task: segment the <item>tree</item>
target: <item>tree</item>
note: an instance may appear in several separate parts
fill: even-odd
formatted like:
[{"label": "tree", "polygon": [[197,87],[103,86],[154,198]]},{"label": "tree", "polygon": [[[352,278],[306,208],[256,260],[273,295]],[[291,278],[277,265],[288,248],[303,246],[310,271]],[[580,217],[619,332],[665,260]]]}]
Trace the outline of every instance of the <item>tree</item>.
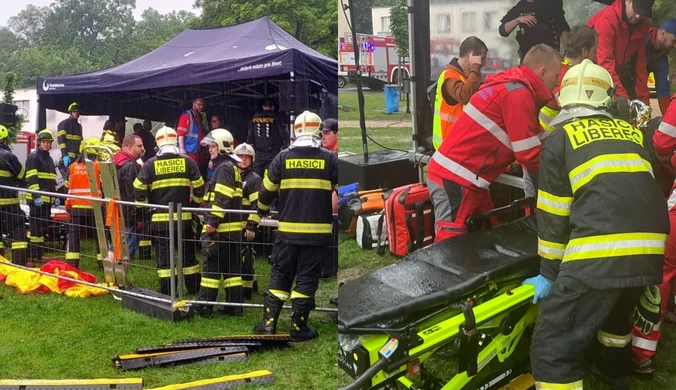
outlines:
[{"label": "tree", "polygon": [[310,2],[303,0],[251,0],[244,2],[233,0],[198,0],[195,5],[202,10],[199,22],[200,27],[224,26],[241,23],[267,16],[282,28],[303,43],[328,56],[337,57],[336,43],[337,27],[337,9],[335,0],[321,0]]},{"label": "tree", "polygon": [[[3,92],[3,102],[9,104],[13,104],[13,98],[15,89],[15,85],[16,75],[12,72],[8,72],[5,76],[3,80],[2,90]],[[16,141],[17,135],[21,128],[24,118],[22,115],[18,115],[18,120],[16,123],[9,125],[4,126],[8,129],[9,135],[5,145],[13,145]]]},{"label": "tree", "polygon": [[49,34],[49,30],[46,29],[46,22],[52,14],[53,10],[46,6],[39,7],[29,4],[16,16],[9,18],[8,23],[9,29],[15,33],[17,37],[22,39],[27,43],[31,45],[38,44],[42,42],[46,34]]},{"label": "tree", "polygon": [[399,56],[408,56],[409,49],[408,6],[408,0],[398,0],[398,3],[390,11],[390,27],[391,33],[394,38]]}]

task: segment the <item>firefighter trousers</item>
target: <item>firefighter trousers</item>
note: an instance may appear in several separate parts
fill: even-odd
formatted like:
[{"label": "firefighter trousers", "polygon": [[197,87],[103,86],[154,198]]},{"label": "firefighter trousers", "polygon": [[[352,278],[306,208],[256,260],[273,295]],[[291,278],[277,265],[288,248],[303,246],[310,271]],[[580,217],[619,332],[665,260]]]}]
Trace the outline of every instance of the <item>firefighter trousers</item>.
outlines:
[{"label": "firefighter trousers", "polygon": [[[152,231],[155,250],[158,267],[158,274],[160,282],[160,294],[170,295],[171,272],[170,267],[170,251],[175,250],[170,246],[168,224],[164,223],[152,223]],[[187,292],[192,294],[197,293],[199,284],[200,273],[195,251],[195,234],[193,224],[188,221],[183,221],[183,270],[185,285]],[[174,275],[178,274],[177,268],[174,271]],[[178,259],[176,256],[175,261],[177,267]],[[176,241],[178,237],[176,233],[174,237]]]},{"label": "firefighter trousers", "polygon": [[240,243],[237,242],[227,241],[227,235],[219,235],[218,242],[218,247],[214,254],[206,258],[201,279],[198,300],[203,301],[216,301],[222,278],[224,278],[222,283],[225,291],[225,302],[232,303],[243,303],[242,290],[242,261],[240,253]]},{"label": "firefighter trousers", "polygon": [[151,255],[152,242],[150,230],[151,226],[150,222],[145,222],[142,231],[138,233],[139,239],[139,243],[138,252],[137,252],[140,260],[150,260],[152,256]]},{"label": "firefighter trousers", "polygon": [[[331,255],[331,248],[325,245],[321,246],[290,244],[278,241],[273,248],[272,257],[272,267],[270,280],[267,293],[283,301],[291,299],[293,312],[306,313],[315,308],[315,295],[318,285],[322,267],[323,259]],[[294,279],[295,285],[292,290]]]},{"label": "firefighter trousers", "polygon": [[594,341],[594,356],[597,369],[603,374],[609,377],[620,377],[628,375],[632,367],[632,352],[631,347],[633,322],[631,318],[633,310],[643,287],[633,288],[595,289],[576,279],[565,275],[560,275],[555,282],[551,292],[541,303],[530,349],[532,372],[539,389],[582,388],[585,348]]},{"label": "firefighter trousers", "polygon": [[73,209],[70,210],[71,215],[71,219],[68,231],[68,245],[65,259],[67,263],[76,267],[79,267],[81,247],[80,243],[81,239],[81,233],[82,229],[86,229],[86,235],[87,239],[94,239],[97,250],[97,254],[100,252],[94,224],[94,217],[92,209]]},{"label": "firefighter trousers", "polygon": [[[428,184],[430,199],[434,207],[435,221],[435,243],[445,239],[467,233],[468,229],[465,222],[468,217],[492,210],[494,206],[489,191],[477,188],[464,187],[452,181],[443,178],[443,187],[430,180]],[[494,225],[498,221],[492,221]]]},{"label": "firefighter trousers", "polygon": [[[647,315],[638,316],[634,329],[632,341],[634,356],[637,360],[642,361],[652,358],[656,352],[657,346],[661,336],[661,330],[663,314],[667,311],[667,307],[671,296],[671,288],[676,278],[676,211],[669,213],[671,230],[665,246],[665,259],[663,267],[663,278],[662,282],[658,287],[661,300],[659,308],[659,321],[653,321],[649,317],[647,321],[640,321]],[[642,311],[646,314],[650,315],[650,303],[647,294],[637,305],[637,314]]]},{"label": "firefighter trousers", "polygon": [[29,229],[30,233],[29,246],[29,254],[32,259],[40,261],[44,253],[45,241],[45,237],[48,231],[51,215],[51,203],[43,203],[41,207],[36,207],[32,201],[29,205]]},{"label": "firefighter trousers", "polygon": [[0,246],[3,251],[2,255],[6,256],[7,252],[11,249],[12,255],[12,263],[20,265],[25,265],[26,261],[26,254],[28,246],[26,239],[25,220],[25,215],[18,204],[12,205],[0,206],[0,234],[7,237],[8,248],[6,248],[0,236]]}]

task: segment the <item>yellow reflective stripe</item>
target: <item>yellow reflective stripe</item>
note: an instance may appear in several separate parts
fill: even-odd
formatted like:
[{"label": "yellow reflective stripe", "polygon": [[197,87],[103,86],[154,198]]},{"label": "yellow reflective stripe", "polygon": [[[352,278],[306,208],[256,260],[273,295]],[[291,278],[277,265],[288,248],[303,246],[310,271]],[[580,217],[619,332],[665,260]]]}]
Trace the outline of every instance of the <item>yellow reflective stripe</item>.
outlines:
[{"label": "yellow reflective stripe", "polygon": [[171,275],[171,273],[169,269],[158,269],[157,271],[159,278],[169,278]]},{"label": "yellow reflective stripe", "polygon": [[52,173],[42,172],[38,172],[37,175],[39,179],[56,179],[56,174]]},{"label": "yellow reflective stripe", "polygon": [[68,134],[66,133],[68,132],[64,129],[57,132],[57,137],[64,135]]},{"label": "yellow reflective stripe", "polygon": [[199,204],[201,204],[203,202],[203,198],[202,197],[194,196],[193,194],[192,201]]},{"label": "yellow reflective stripe", "polygon": [[65,256],[65,259],[68,260],[79,260],[80,258],[80,253],[74,252],[67,252]]},{"label": "yellow reflective stripe", "polygon": [[66,144],[64,143],[59,143],[58,146],[60,148],[66,148]]},{"label": "yellow reflective stripe", "polygon": [[240,277],[236,277],[228,278],[223,281],[223,286],[224,288],[228,288],[240,286],[242,285],[242,280],[241,275]]},{"label": "yellow reflective stripe", "polygon": [[83,205],[78,204],[70,206],[72,207],[70,208],[74,209],[91,209],[94,207],[91,205]]},{"label": "yellow reflective stripe", "polygon": [[253,288],[254,284],[254,281],[252,280],[242,280],[242,284],[243,288],[247,288],[249,289]]},{"label": "yellow reflective stripe", "polygon": [[198,263],[197,265],[186,267],[183,270],[183,274],[186,275],[191,275],[196,274],[200,272],[199,265]]},{"label": "yellow reflective stripe", "polygon": [[266,211],[270,210],[270,205],[263,204],[260,200],[258,203],[258,209],[263,210],[261,211]]},{"label": "yellow reflective stripe", "polygon": [[235,189],[231,187],[227,186],[223,184],[217,183],[214,189],[214,191],[219,193],[226,197],[233,198],[235,195]]},{"label": "yellow reflective stripe", "polygon": [[[151,221],[154,222],[168,222],[169,220],[169,214],[167,213],[156,213],[152,215]],[[186,220],[191,220],[192,216],[190,212],[182,212],[181,219],[185,221]],[[176,221],[178,220],[177,213],[174,213],[174,217],[173,220]]]},{"label": "yellow reflective stripe", "polygon": [[597,338],[601,344],[607,347],[616,348],[622,348],[628,345],[632,340],[632,334],[630,333],[626,335],[617,335],[609,333],[599,330],[597,334]]},{"label": "yellow reflective stripe", "polygon": [[39,237],[31,236],[29,239],[30,242],[33,243],[44,243],[45,241],[44,237]]},{"label": "yellow reflective stripe", "polygon": [[32,169],[26,172],[26,178],[27,178],[39,175],[37,169]]},{"label": "yellow reflective stripe", "polygon": [[318,179],[308,179],[294,178],[292,179],[282,179],[279,188],[280,190],[297,189],[314,189],[332,191],[332,186],[330,180]]},{"label": "yellow reflective stripe", "polygon": [[[230,222],[226,223],[220,223],[217,229],[217,232],[221,233],[236,232],[241,230],[242,228],[242,223],[240,222]],[[206,225],[204,225],[202,231],[202,233],[206,233]]]},{"label": "yellow reflective stripe", "polygon": [[28,247],[28,243],[26,242],[12,242],[11,247],[12,250],[19,249],[27,249]]},{"label": "yellow reflective stripe", "polygon": [[538,190],[537,208],[548,213],[566,217],[570,215],[570,208],[574,198],[572,197],[565,197],[557,196],[542,190]]},{"label": "yellow reflective stripe", "polygon": [[332,234],[332,225],[329,223],[309,223],[287,222],[280,221],[278,225],[278,229],[280,232],[295,233],[323,234]]},{"label": "yellow reflective stripe", "polygon": [[22,168],[18,176],[17,175],[17,179],[22,180],[24,179],[25,173],[25,168],[22,167]]},{"label": "yellow reflective stripe", "polygon": [[583,390],[583,380],[579,380],[577,381],[563,384],[543,382],[537,381],[535,383],[537,389],[542,390]]},{"label": "yellow reflective stripe", "polygon": [[260,223],[261,219],[261,216],[257,214],[253,213],[251,215],[250,213],[247,219],[247,220],[252,221],[258,223]]},{"label": "yellow reflective stripe", "polygon": [[259,192],[257,191],[250,194],[249,195],[248,199],[251,203],[252,204],[257,201],[259,196]]},{"label": "yellow reflective stripe", "polygon": [[570,181],[573,193],[586,184],[599,174],[610,173],[625,173],[648,172],[653,175],[651,164],[636,153],[628,153],[624,154],[609,154],[596,157],[580,165],[572,170],[569,174]]},{"label": "yellow reflective stripe", "polygon": [[202,287],[215,289],[219,289],[220,287],[220,281],[219,279],[215,279],[209,278],[203,276],[201,279],[200,286]]},{"label": "yellow reflective stripe", "polygon": [[13,177],[13,174],[9,171],[4,170],[0,170],[0,177],[4,177],[9,178]]},{"label": "yellow reflective stripe", "polygon": [[[212,214],[220,218],[224,218],[225,216],[225,212],[222,212],[212,211]],[[225,210],[225,209],[219,206],[214,204],[213,206],[212,204],[212,210]]]},{"label": "yellow reflective stripe", "polygon": [[187,178],[173,178],[171,179],[165,179],[154,181],[151,186],[151,190],[154,190],[162,188],[175,187],[190,187],[190,180]]},{"label": "yellow reflective stripe", "polygon": [[273,295],[279,299],[283,301],[285,301],[289,299],[290,294],[287,292],[281,290],[269,289],[269,293]]},{"label": "yellow reflective stripe", "polygon": [[31,184],[29,187],[28,185],[28,189],[33,190],[39,190],[39,184],[35,183],[37,184]]},{"label": "yellow reflective stripe", "polygon": [[310,296],[303,294],[294,290],[292,290],[291,294],[290,299],[306,299],[310,298]]},{"label": "yellow reflective stripe", "polygon": [[139,246],[143,247],[144,246],[151,246],[151,240],[140,240],[139,245]]},{"label": "yellow reflective stripe", "polygon": [[245,198],[243,199],[242,200],[242,206],[251,206],[251,201]]},{"label": "yellow reflective stripe", "polygon": [[18,198],[0,198],[0,206],[12,205],[19,204],[20,202]]},{"label": "yellow reflective stripe", "polygon": [[204,186],[205,183],[201,176],[198,179],[194,180],[191,181],[191,183],[194,188],[198,188]]},{"label": "yellow reflective stripe", "polygon": [[544,258],[551,260],[562,260],[566,248],[566,244],[562,244],[548,241],[542,239],[538,237],[538,255]]},{"label": "yellow reflective stripe", "polygon": [[148,185],[143,183],[137,178],[136,178],[133,183],[133,187],[136,189],[144,191],[145,190],[147,190],[148,186]]},{"label": "yellow reflective stripe", "polygon": [[144,204],[148,204],[148,201],[146,200],[140,201],[142,200],[135,200],[135,203],[140,205]]},{"label": "yellow reflective stripe", "polygon": [[66,134],[66,139],[69,140],[82,140],[83,138],[82,136],[71,134]]},{"label": "yellow reflective stripe", "polygon": [[621,233],[617,234],[602,235],[580,238],[570,240],[567,246],[564,254],[563,261],[569,261],[611,257],[639,255],[664,255],[667,235],[659,233]]},{"label": "yellow reflective stripe", "polygon": [[273,192],[277,191],[279,187],[279,184],[277,184],[273,183],[269,178],[268,179],[267,172],[263,181],[263,185],[268,191]]}]

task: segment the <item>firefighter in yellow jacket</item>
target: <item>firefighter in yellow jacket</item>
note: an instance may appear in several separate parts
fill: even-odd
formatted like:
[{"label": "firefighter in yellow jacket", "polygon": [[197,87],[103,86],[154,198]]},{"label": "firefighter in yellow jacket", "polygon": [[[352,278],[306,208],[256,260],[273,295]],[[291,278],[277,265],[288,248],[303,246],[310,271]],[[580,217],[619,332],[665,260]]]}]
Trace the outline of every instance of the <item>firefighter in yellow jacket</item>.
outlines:
[{"label": "firefighter in yellow jacket", "polygon": [[669,224],[667,204],[654,179],[647,142],[642,132],[623,120],[615,119],[607,112],[614,90],[613,80],[607,71],[587,60],[569,70],[561,83],[560,100],[562,110],[550,124],[556,129],[546,140],[540,156],[540,169],[537,207],[538,249],[541,260],[540,275],[523,282],[535,286],[535,301],[542,299],[531,348],[531,363],[537,389],[582,389],[585,347],[595,340],[595,366],[600,375],[614,390],[629,389],[628,374],[632,367],[632,312],[645,286],[662,282],[662,267]]},{"label": "firefighter in yellow jacket", "polygon": [[[274,334],[280,312],[285,301],[291,298],[292,308],[290,336],[299,341],[316,338],[319,334],[307,325],[310,311],[315,307],[315,295],[320,277],[323,258],[331,256],[332,234],[332,194],[338,183],[337,155],[321,147],[322,120],[318,115],[306,110],[297,117],[294,125],[295,141],[272,160],[264,177],[258,200],[258,216],[267,215],[274,197],[279,196],[279,211],[278,240],[273,250],[271,278],[265,294],[263,319],[254,329],[255,334]],[[254,230],[256,222],[252,223],[250,230]]]}]

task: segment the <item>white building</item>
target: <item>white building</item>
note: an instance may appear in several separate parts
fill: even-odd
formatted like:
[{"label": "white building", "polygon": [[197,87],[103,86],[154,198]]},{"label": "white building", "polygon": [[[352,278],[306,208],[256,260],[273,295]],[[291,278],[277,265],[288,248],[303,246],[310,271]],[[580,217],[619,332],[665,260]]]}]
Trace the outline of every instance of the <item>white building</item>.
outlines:
[{"label": "white building", "polygon": [[345,38],[346,41],[351,41],[351,31],[349,27],[349,23],[347,18],[351,17],[350,16],[350,10],[348,9],[343,12],[343,1],[346,5],[348,1],[342,0],[338,0],[338,38]]},{"label": "white building", "polygon": [[372,30],[374,35],[387,36],[391,35],[390,22],[390,11],[391,7],[373,7],[371,11],[372,15]]}]

